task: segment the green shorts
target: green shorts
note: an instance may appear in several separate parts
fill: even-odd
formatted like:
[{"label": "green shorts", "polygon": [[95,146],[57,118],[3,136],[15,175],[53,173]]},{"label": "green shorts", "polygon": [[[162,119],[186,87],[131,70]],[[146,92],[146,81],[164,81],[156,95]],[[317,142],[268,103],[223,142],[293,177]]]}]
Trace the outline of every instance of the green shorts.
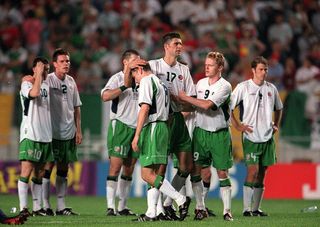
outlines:
[{"label": "green shorts", "polygon": [[247,139],[243,139],[243,144],[244,158],[246,165],[250,165],[257,164],[264,166],[268,166],[272,165],[276,163],[276,152],[274,138],[272,137],[269,141],[261,143],[254,143]]},{"label": "green shorts", "polygon": [[113,120],[109,123],[107,139],[108,153],[109,156],[122,158],[124,159],[129,157],[138,158],[139,158],[139,152],[133,152],[132,148],[131,147],[131,143],[133,139],[135,133],[135,129],[131,128],[125,124],[120,121],[116,120]]},{"label": "green shorts", "polygon": [[232,144],[229,129],[222,129],[216,132],[210,132],[202,129],[198,127],[194,128],[193,141],[193,146],[194,162],[198,165],[205,167],[209,167],[211,163],[213,167],[219,170],[226,170],[232,167],[233,163],[232,152]]},{"label": "green shorts", "polygon": [[146,167],[155,164],[167,164],[168,156],[168,137],[169,139],[168,131],[168,127],[166,122],[154,122],[150,123],[143,128],[140,136],[138,145],[140,150],[140,155],[139,159],[141,166]]},{"label": "green shorts", "polygon": [[53,161],[52,144],[51,142],[47,143],[40,142],[36,142],[28,139],[24,139],[19,145],[19,161],[26,160],[34,162],[44,163]]},{"label": "green shorts", "polygon": [[67,163],[69,163],[74,162],[78,160],[77,153],[77,149],[76,145],[75,138],[68,140],[59,140],[53,139],[52,144],[53,148],[54,160],[58,162]]},{"label": "green shorts", "polygon": [[172,122],[170,123],[169,130],[170,141],[169,144],[169,153],[178,153],[182,151],[185,152],[191,152],[191,140],[183,115],[179,112],[174,112]]}]

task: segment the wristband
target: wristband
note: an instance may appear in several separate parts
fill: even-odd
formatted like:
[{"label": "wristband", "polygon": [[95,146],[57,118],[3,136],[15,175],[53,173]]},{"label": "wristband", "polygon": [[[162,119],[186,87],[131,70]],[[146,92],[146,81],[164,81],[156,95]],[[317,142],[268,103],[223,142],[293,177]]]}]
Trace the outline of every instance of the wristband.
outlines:
[{"label": "wristband", "polygon": [[126,90],[128,88],[124,85],[123,85],[119,87],[122,92]]}]

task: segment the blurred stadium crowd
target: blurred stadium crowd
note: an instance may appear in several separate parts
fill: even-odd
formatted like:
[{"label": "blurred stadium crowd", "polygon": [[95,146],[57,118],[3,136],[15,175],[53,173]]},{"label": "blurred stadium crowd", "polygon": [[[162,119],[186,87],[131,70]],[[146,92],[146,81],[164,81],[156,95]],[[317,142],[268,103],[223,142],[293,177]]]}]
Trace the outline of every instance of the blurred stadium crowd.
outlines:
[{"label": "blurred stadium crowd", "polygon": [[23,1],[13,0],[1,0],[0,5],[0,93],[15,92],[19,89],[21,76],[30,73],[32,60],[37,55],[43,55],[49,58],[55,48],[60,47],[66,48],[71,53],[72,69],[71,75],[76,79],[80,93],[98,93],[110,76],[121,69],[120,55],[127,48],[136,48],[145,59],[153,59],[162,56],[161,36],[166,32],[173,30],[181,33],[185,47],[181,60],[189,65],[195,82],[204,76],[203,71],[203,60],[207,52],[211,50],[221,51],[225,55],[228,62],[228,66],[224,76],[234,85],[250,76],[250,62],[254,56],[262,55],[269,59],[269,81],[274,82],[280,91],[291,91],[297,88],[308,95],[319,92],[319,87],[313,84],[319,84],[320,50],[320,1],[314,0],[290,0],[286,1],[274,0],[265,1],[251,0],[197,0],[193,1],[185,0],[82,0],[27,0]]}]

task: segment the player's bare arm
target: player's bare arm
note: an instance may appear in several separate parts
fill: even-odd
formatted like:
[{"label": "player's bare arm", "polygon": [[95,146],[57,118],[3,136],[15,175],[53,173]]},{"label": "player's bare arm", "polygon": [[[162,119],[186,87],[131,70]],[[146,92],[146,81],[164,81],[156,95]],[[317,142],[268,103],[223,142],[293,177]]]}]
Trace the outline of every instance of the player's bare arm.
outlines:
[{"label": "player's bare arm", "polygon": [[231,120],[233,127],[237,128],[235,129],[241,132],[247,133],[251,133],[253,132],[252,127],[252,126],[240,123],[236,118],[234,115],[233,111],[231,111]]},{"label": "player's bare arm", "polygon": [[139,150],[138,143],[140,135],[141,132],[145,122],[148,116],[150,108],[150,105],[144,103],[140,105],[142,106],[141,107],[138,116],[137,123],[136,132],[135,130],[135,135],[132,142],[132,148],[134,152],[140,151]]},{"label": "player's bare arm", "polygon": [[81,144],[82,142],[82,138],[81,121],[81,111],[80,106],[76,106],[78,107],[75,107],[74,116],[76,127],[76,144]]},{"label": "player's bare arm", "polygon": [[200,108],[206,110],[216,107],[216,106],[213,102],[209,100],[205,100],[199,99],[189,96],[188,97],[184,91],[179,91],[179,95],[178,95],[181,100],[191,104],[192,105]]},{"label": "player's bare arm", "polygon": [[273,133],[275,133],[279,131],[279,125],[281,120],[282,114],[282,110],[276,110],[274,114],[274,122],[272,127],[273,129]]},{"label": "player's bare arm", "polygon": [[39,61],[33,69],[34,73],[34,81],[33,86],[29,93],[29,97],[30,97],[34,98],[39,96],[40,94],[40,89],[43,77],[43,74],[45,70],[45,65],[41,62]]}]

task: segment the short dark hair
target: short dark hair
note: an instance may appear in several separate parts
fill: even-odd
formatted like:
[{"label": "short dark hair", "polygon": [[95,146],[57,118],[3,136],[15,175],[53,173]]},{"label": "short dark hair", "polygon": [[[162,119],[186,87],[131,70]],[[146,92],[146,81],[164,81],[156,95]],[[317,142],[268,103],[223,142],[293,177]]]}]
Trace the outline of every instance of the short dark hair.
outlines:
[{"label": "short dark hair", "polygon": [[151,67],[149,63],[148,63],[144,65],[142,65],[143,70],[146,71],[152,71]]},{"label": "short dark hair", "polygon": [[170,32],[166,34],[162,37],[162,43],[164,44],[171,40],[175,38],[181,39],[181,37],[179,33],[175,32]]},{"label": "short dark hair", "polygon": [[265,64],[263,65],[268,66],[268,62],[267,59],[262,56],[259,56],[255,58],[251,63],[251,68],[255,68],[254,69],[256,68],[258,64]]},{"label": "short dark hair", "polygon": [[139,52],[133,49],[127,49],[127,50],[123,52],[121,59],[123,61],[125,59],[127,59],[131,57],[131,55],[135,55],[139,56],[141,54],[137,53]]},{"label": "short dark hair", "polygon": [[33,61],[32,67],[35,67],[36,66],[38,62],[42,62],[44,64],[49,64],[49,62],[46,58],[41,56],[37,56]]},{"label": "short dark hair", "polygon": [[63,55],[65,55],[70,56],[69,52],[64,49],[60,48],[59,48],[55,50],[52,57],[52,61],[55,62],[57,61],[58,56]]}]

